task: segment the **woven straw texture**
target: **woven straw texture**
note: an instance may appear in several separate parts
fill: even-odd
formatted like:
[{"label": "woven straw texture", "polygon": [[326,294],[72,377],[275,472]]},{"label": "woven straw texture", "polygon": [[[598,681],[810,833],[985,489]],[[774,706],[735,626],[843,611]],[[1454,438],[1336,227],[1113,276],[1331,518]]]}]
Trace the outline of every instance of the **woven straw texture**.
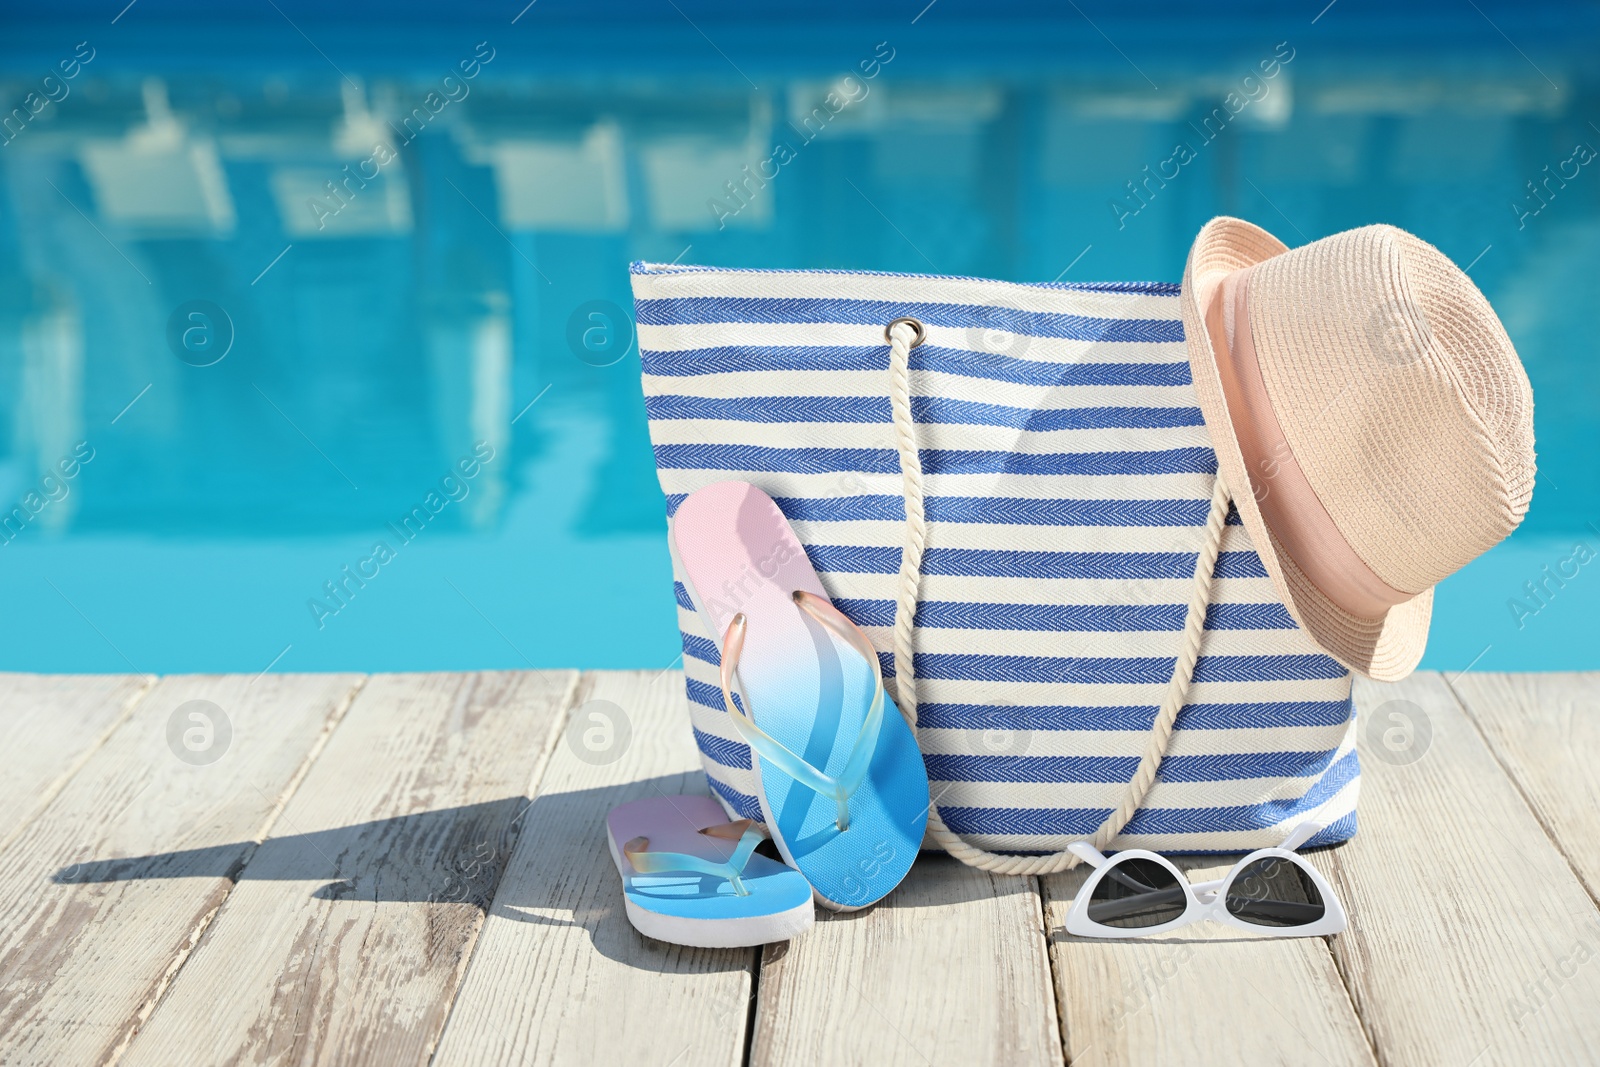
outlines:
[{"label": "woven straw texture", "polygon": [[[1204,228],[1192,248],[1183,286],[1183,312],[1199,401],[1217,446],[1220,467],[1231,486],[1245,525],[1262,545],[1264,566],[1292,614],[1343,664],[1380,680],[1395,680],[1414,669],[1425,647],[1434,585],[1510,534],[1526,512],[1535,479],[1531,389],[1509,338],[1486,300],[1463,272],[1429,244],[1392,226],[1367,226],[1289,250],[1269,233],[1241,220],[1221,217]],[[1262,471],[1248,469],[1218,376],[1213,341],[1204,326],[1205,309],[1227,274],[1250,267],[1249,326],[1262,378],[1288,447],[1345,542],[1382,582],[1414,597],[1375,619],[1345,611],[1311,581],[1272,534],[1246,485],[1265,491]]]}]

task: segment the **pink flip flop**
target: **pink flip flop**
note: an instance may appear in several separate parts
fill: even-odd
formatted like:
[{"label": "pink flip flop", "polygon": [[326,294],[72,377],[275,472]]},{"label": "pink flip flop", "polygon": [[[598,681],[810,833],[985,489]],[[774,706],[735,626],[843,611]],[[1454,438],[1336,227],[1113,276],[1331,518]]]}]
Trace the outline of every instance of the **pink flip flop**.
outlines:
[{"label": "pink flip flop", "polygon": [[838,911],[859,908],[879,900],[900,882],[917,856],[928,816],[929,790],[925,766],[912,731],[884,692],[878,656],[866,635],[831,604],[805,552],[777,505],[762,490],[745,482],[721,482],[689,495],[675,511],[671,536],[693,603],[719,644],[725,702],[735,730],[753,749],[752,765],[763,815],[779,852],[810,881],[819,902]]}]

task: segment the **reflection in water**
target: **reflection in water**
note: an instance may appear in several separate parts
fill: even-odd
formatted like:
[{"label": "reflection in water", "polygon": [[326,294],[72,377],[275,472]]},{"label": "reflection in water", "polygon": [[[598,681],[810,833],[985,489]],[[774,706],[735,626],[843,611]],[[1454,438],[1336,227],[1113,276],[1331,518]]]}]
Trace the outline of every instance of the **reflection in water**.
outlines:
[{"label": "reflection in water", "polygon": [[79,147],[78,162],[101,218],[129,234],[151,238],[182,237],[228,237],[235,225],[234,208],[215,142],[210,136],[191,136],[170,109],[165,83],[152,77],[141,86],[146,120],[118,139],[86,138]]},{"label": "reflection in water", "polygon": [[[0,111],[22,106],[0,145],[0,506],[12,515],[0,554],[0,592],[21,612],[4,631],[0,668],[68,670],[259,670],[288,647],[276,669],[593,665],[667,667],[676,650],[662,518],[632,350],[598,356],[579,342],[597,308],[630,306],[626,262],[638,258],[729,265],[884,269],[1028,279],[1177,278],[1191,236],[1212,213],[1242,213],[1295,242],[1379,219],[1411,228],[1466,265],[1500,310],[1536,384],[1542,481],[1528,525],[1513,543],[1445,588],[1431,664],[1454,667],[1494,643],[1480,666],[1590,665],[1546,617],[1517,630],[1503,608],[1551,539],[1600,538],[1600,476],[1584,453],[1596,430],[1587,289],[1600,271],[1600,181],[1576,146],[1600,146],[1593,71],[1567,58],[1595,33],[1515,34],[1530,63],[1485,28],[1384,59],[1262,26],[1200,66],[1182,47],[1147,45],[1128,63],[1086,52],[1078,24],[1016,24],[1017,34],[1063,44],[1056,58],[1028,58],[950,27],[895,32],[840,24],[814,57],[781,56],[766,68],[707,55],[544,71],[524,46],[423,29],[401,33],[420,74],[342,54],[337,72],[296,41],[267,44],[246,68],[113,50],[110,38],[34,111],[35,61],[0,56]],[[479,448],[493,455],[413,538],[397,544],[392,529]],[[72,57],[70,26],[39,54]]]}]

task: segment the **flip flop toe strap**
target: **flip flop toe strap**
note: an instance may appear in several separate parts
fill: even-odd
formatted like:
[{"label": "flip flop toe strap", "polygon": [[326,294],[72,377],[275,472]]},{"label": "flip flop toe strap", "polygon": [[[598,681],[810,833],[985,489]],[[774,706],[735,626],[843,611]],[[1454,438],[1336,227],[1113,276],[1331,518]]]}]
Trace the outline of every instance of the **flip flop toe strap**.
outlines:
[{"label": "flip flop toe strap", "polygon": [[733,618],[724,637],[720,676],[726,706],[738,732],[762,761],[773,765],[800,784],[818,794],[832,799],[837,806],[836,825],[841,832],[850,829],[849,800],[869,770],[883,720],[885,693],[880,664],[875,651],[865,634],[825,599],[800,589],[791,594],[797,606],[848,643],[873,668],[875,692],[843,770],[836,776],[828,776],[761,729],[733,697],[732,682],[743,647],[748,622],[742,612]]},{"label": "flip flop toe strap", "polygon": [[736,895],[749,896],[749,889],[743,885],[741,875],[756,847],[768,835],[749,819],[700,829],[699,833],[712,837],[737,840],[737,845],[726,861],[720,862],[705,857],[684,853],[648,850],[648,837],[636,837],[627,842],[621,850],[635,872],[643,874],[694,873],[727,879]]}]

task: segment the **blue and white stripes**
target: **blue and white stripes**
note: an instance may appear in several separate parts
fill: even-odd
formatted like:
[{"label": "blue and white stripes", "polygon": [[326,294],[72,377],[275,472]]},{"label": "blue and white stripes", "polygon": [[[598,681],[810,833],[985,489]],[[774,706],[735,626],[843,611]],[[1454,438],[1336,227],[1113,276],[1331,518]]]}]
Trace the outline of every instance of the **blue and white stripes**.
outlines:
[{"label": "blue and white stripes", "polygon": [[[1017,285],[968,279],[824,271],[738,271],[636,264],[633,273],[649,426],[669,515],[688,493],[722,479],[750,480],[774,498],[795,529],[836,605],[869,633],[892,677],[891,634],[905,513],[888,396],[887,321],[908,314],[924,322],[928,341],[911,352],[912,405],[925,475],[928,534],[915,636],[921,745],[947,826],[988,851],[1051,852],[1095,831],[1123,797],[1170,679],[1217,468],[1190,379],[1174,285]],[[1349,673],[1317,649],[1278,600],[1247,535],[1234,517],[1224,535],[1200,657],[1157,781],[1115,845],[1175,851],[1229,851],[1273,844],[1309,815],[1329,823],[1318,844],[1351,835],[1358,782]],[[737,815],[759,818],[747,749],[729,723],[717,681],[717,649],[679,584],[677,596],[692,724],[712,788]]]}]

